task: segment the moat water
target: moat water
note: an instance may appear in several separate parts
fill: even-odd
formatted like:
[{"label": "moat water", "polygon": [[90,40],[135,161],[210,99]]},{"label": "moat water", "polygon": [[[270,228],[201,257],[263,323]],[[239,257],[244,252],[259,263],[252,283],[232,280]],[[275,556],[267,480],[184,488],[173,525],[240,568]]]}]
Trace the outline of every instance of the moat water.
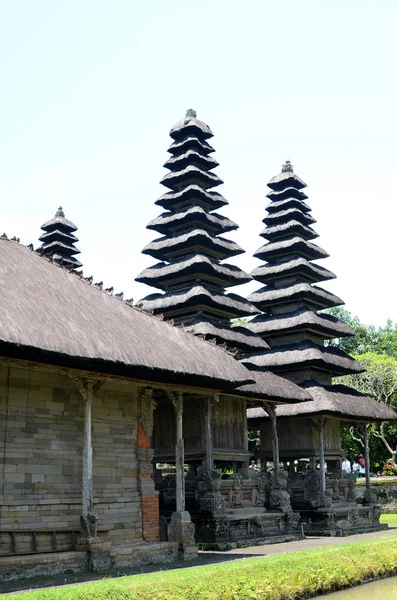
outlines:
[{"label": "moat water", "polygon": [[327,600],[397,600],[397,576],[388,578],[366,584],[363,585],[318,597]]}]

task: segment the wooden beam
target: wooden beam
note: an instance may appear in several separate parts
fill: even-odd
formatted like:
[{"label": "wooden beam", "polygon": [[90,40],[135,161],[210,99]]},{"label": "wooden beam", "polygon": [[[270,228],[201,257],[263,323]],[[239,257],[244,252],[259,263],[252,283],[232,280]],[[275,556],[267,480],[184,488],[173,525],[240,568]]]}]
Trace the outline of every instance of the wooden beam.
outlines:
[{"label": "wooden beam", "polygon": [[277,473],[280,471],[279,448],[276,411],[275,406],[268,403],[264,403],[264,407],[269,416],[271,420],[272,428],[272,436],[273,458],[274,472]]}]

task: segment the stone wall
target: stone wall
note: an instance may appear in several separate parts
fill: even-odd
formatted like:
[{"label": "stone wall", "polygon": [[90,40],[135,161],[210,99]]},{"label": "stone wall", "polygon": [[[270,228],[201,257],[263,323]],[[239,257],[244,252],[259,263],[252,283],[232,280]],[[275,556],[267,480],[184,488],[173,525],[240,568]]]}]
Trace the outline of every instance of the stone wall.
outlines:
[{"label": "stone wall", "polygon": [[[80,528],[84,403],[71,378],[66,375],[49,374],[41,371],[2,367],[0,374],[0,555],[33,551],[70,550],[73,546],[73,530],[77,536]],[[133,384],[106,383],[95,396],[92,407],[92,431],[94,510],[99,515],[98,528],[100,537],[116,543],[142,541],[142,510],[145,515],[145,523],[151,517],[153,522],[150,531],[151,539],[157,539],[152,515],[157,497],[142,504],[137,474],[137,460],[138,388]]]},{"label": "stone wall", "polygon": [[[382,512],[387,513],[397,513],[397,477],[382,477],[378,478],[371,478],[371,485],[377,494],[377,503],[382,506]],[[357,486],[359,492],[361,486],[365,486],[365,478],[361,478],[357,480]]]}]

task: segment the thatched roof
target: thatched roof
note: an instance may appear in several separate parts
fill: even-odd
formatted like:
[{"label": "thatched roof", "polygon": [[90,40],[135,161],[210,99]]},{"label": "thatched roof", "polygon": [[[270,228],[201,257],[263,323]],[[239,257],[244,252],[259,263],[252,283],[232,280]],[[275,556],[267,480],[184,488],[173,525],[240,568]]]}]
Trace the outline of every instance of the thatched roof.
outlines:
[{"label": "thatched roof", "polygon": [[175,213],[163,213],[158,217],[148,223],[147,229],[152,229],[164,234],[168,234],[177,228],[198,226],[216,233],[227,232],[237,229],[238,225],[231,220],[221,215],[215,213],[211,214],[207,213],[201,206],[193,206],[181,212]]},{"label": "thatched roof", "polygon": [[310,404],[311,397],[311,393],[282,377],[277,376],[269,371],[251,371],[251,375],[255,378],[255,383],[247,384],[238,388],[233,391],[233,395],[237,395],[242,396],[256,400],[270,400],[278,402],[295,402],[299,403]]},{"label": "thatched roof", "polygon": [[[302,416],[329,415],[341,417],[348,421],[367,421],[372,422],[377,421],[396,420],[397,416],[396,412],[384,404],[376,401],[353,389],[342,385],[320,386],[311,380],[303,384],[306,391],[310,393],[314,401],[300,403],[299,405],[291,404],[280,405],[276,409],[278,419],[298,417]],[[256,426],[261,421],[269,420],[268,414],[260,407],[248,409],[248,415],[249,423]]]},{"label": "thatched roof", "polygon": [[204,170],[209,170],[220,165],[213,157],[203,154],[191,149],[181,154],[179,154],[170,158],[165,162],[163,166],[175,172],[181,170],[190,165],[193,164]]},{"label": "thatched roof", "polygon": [[63,215],[56,215],[41,226],[44,231],[56,229],[59,226],[70,232],[78,230],[77,229],[76,225],[67,219]]},{"label": "thatched roof", "polygon": [[279,241],[267,243],[257,250],[254,256],[260,259],[268,261],[274,259],[282,258],[291,254],[298,254],[310,260],[326,258],[330,255],[327,252],[317,245],[300,237],[296,236],[295,237]]},{"label": "thatched roof", "polygon": [[78,242],[79,240],[75,235],[70,232],[66,233],[66,231],[62,231],[58,229],[54,229],[42,234],[39,238],[39,240],[48,243],[55,240],[65,240],[65,243]]},{"label": "thatched roof", "polygon": [[271,179],[267,184],[271,189],[276,191],[280,190],[284,190],[285,188],[292,187],[298,190],[308,187],[296,174],[291,171],[286,171],[280,173]]},{"label": "thatched roof", "polygon": [[150,255],[161,260],[168,261],[170,257],[179,255],[182,253],[186,255],[194,250],[199,252],[199,248],[205,249],[206,253],[214,255],[219,260],[243,253],[242,249],[236,242],[220,237],[215,237],[204,230],[200,229],[194,229],[193,231],[173,237],[163,237],[155,240],[146,245],[142,251],[142,253]]},{"label": "thatched roof", "polygon": [[178,207],[193,203],[201,205],[210,210],[214,210],[219,208],[228,204],[228,202],[218,191],[209,191],[205,190],[196,184],[192,184],[179,191],[165,193],[154,203],[170,210],[174,210]]},{"label": "thatched roof", "polygon": [[281,238],[292,235],[296,235],[302,238],[307,240],[316,238],[319,235],[310,227],[305,225],[294,219],[293,220],[270,227],[266,227],[260,234],[260,236],[266,239],[272,240]]},{"label": "thatched roof", "polygon": [[215,339],[220,344],[226,343],[228,347],[240,350],[252,352],[256,350],[267,349],[269,348],[268,344],[258,336],[243,327],[231,327],[227,325],[223,325],[218,322],[214,322],[202,317],[197,316],[184,324],[184,329],[198,335],[203,336],[207,339]]},{"label": "thatched roof", "polygon": [[171,325],[139,311],[117,298],[80,279],[77,275],[57,266],[23,246],[11,241],[0,239],[0,279],[2,283],[0,298],[0,355],[43,363],[139,379],[220,388],[229,387],[249,381],[250,376],[246,369],[221,349]]},{"label": "thatched roof", "polygon": [[249,295],[248,300],[262,310],[270,307],[273,305],[288,304],[292,303],[296,300],[302,300],[310,306],[313,306],[319,309],[342,305],[343,301],[337,296],[317,286],[312,285],[308,283],[298,283],[296,284],[275,289],[264,287]]},{"label": "thatched roof", "polygon": [[66,244],[60,241],[53,241],[49,243],[43,243],[39,250],[47,254],[67,252],[68,255],[78,254],[81,252],[77,248],[70,244]]},{"label": "thatched roof", "polygon": [[316,223],[315,219],[309,214],[295,207],[289,207],[289,208],[282,210],[272,212],[267,215],[262,221],[267,225],[272,226],[278,223],[282,223],[289,219],[296,220],[304,224],[308,225]]},{"label": "thatched roof", "polygon": [[197,136],[200,140],[205,140],[214,136],[209,126],[195,117],[191,116],[187,116],[179,121],[171,128],[170,133],[170,137],[178,141],[190,135]]},{"label": "thatched roof", "polygon": [[199,140],[196,136],[188,136],[180,140],[173,142],[169,148],[168,147],[168,152],[172,154],[179,154],[180,152],[184,152],[189,149],[193,149],[201,153],[206,155],[211,153],[215,151],[213,147],[207,142],[203,140]]},{"label": "thatched roof", "polygon": [[267,339],[277,338],[283,335],[303,331],[308,333],[313,332],[327,338],[354,336],[354,331],[345,323],[330,315],[324,314],[318,314],[305,308],[300,309],[289,313],[278,314],[271,317],[263,315],[256,315],[245,327],[259,335],[263,335]]},{"label": "thatched roof", "polygon": [[223,182],[216,174],[202,170],[194,165],[190,165],[180,171],[167,173],[162,179],[160,183],[161,183],[172,190],[178,191],[181,187],[196,184],[200,185],[203,189],[215,187],[222,184]]},{"label": "thatched roof", "polygon": [[290,198],[294,198],[298,199],[303,200],[307,199],[308,197],[305,193],[295,187],[289,187],[279,190],[273,190],[265,196],[275,202],[278,201],[285,200]]},{"label": "thatched roof", "polygon": [[229,287],[235,285],[240,285],[252,280],[252,277],[234,265],[224,264],[220,264],[209,257],[200,254],[196,254],[188,258],[168,264],[164,263],[159,263],[142,271],[136,279],[136,281],[157,287],[161,289],[177,282],[193,276],[200,277],[201,280],[208,280],[222,287]]},{"label": "thatched roof", "polygon": [[333,273],[325,268],[307,261],[305,258],[299,258],[281,263],[268,263],[258,267],[252,271],[251,276],[255,279],[263,283],[267,283],[274,280],[291,276],[298,276],[304,280],[320,282],[332,279],[337,276]]},{"label": "thatched roof", "polygon": [[312,211],[311,207],[302,200],[295,198],[289,198],[281,200],[273,200],[265,207],[269,214],[274,212],[278,212],[280,210],[285,210],[291,208],[296,208],[301,211],[307,213]]},{"label": "thatched roof", "polygon": [[338,348],[329,346],[324,347],[308,340],[302,342],[276,346],[266,353],[254,354],[248,355],[242,359],[243,364],[249,364],[256,368],[269,368],[273,371],[281,371],[301,369],[305,367],[310,368],[316,368],[325,371],[331,375],[342,375],[365,372],[365,368],[360,365],[357,361]]},{"label": "thatched roof", "polygon": [[138,303],[145,310],[150,312],[163,313],[174,311],[183,307],[185,309],[192,307],[206,307],[215,309],[228,318],[235,318],[259,312],[249,301],[235,294],[225,294],[213,292],[202,286],[194,286],[187,290],[169,291],[166,295],[158,294],[153,294],[146,297]]}]

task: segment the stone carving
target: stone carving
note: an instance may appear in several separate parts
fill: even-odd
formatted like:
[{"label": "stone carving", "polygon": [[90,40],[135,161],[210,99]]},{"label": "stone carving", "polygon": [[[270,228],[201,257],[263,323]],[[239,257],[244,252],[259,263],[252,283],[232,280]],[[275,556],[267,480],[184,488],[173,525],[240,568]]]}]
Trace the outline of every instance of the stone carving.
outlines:
[{"label": "stone carving", "polygon": [[136,448],[136,452],[137,460],[150,461],[152,461],[154,454],[154,449],[150,448]]},{"label": "stone carving", "polygon": [[163,492],[163,500],[165,504],[175,504],[176,500],[176,478],[174,474],[170,474],[165,477]]},{"label": "stone carving", "polygon": [[377,495],[376,491],[372,488],[368,489],[365,489],[363,495],[363,504],[366,505],[376,504],[377,499]]},{"label": "stone carving", "polygon": [[281,471],[272,474],[270,482],[270,486],[269,503],[270,509],[275,510],[279,510],[286,513],[292,511],[290,501],[290,496],[286,490],[288,482],[288,473],[285,471]]},{"label": "stone carving", "polygon": [[372,509],[370,515],[370,519],[374,524],[378,524],[379,523],[379,519],[382,513],[382,507],[383,506],[374,504],[372,507]]},{"label": "stone carving", "polygon": [[332,497],[332,502],[334,502],[338,503],[340,500],[339,485],[340,481],[340,477],[335,473],[331,473],[330,475],[329,473],[328,480],[330,481]]},{"label": "stone carving", "polygon": [[330,492],[326,492],[324,493],[321,489],[321,475],[319,470],[310,469],[306,474],[304,481],[305,502],[309,504],[313,508],[325,507],[329,507],[332,503],[332,496]]},{"label": "stone carving", "polygon": [[152,480],[153,470],[153,466],[151,462],[145,461],[140,461],[139,464],[139,474],[140,480]]},{"label": "stone carving", "polygon": [[356,479],[355,474],[352,474],[347,476],[348,480],[347,497],[348,498],[346,498],[348,502],[355,502],[356,500],[355,488],[356,484]]},{"label": "stone carving", "polygon": [[231,504],[232,508],[243,508],[243,501],[242,482],[243,480],[240,474],[235,474],[233,477],[233,484]]},{"label": "stone carving", "polygon": [[213,469],[215,470],[202,472],[199,478],[197,489],[197,494],[201,512],[209,513],[212,515],[220,515],[224,513],[225,508],[224,501],[220,492],[219,492],[221,483],[222,471]]},{"label": "stone carving", "polygon": [[91,511],[86,515],[80,515],[80,525],[82,532],[82,540],[79,542],[83,541],[87,542],[93,539],[97,538],[97,526],[98,518],[97,514]]},{"label": "stone carving", "polygon": [[257,492],[254,503],[254,506],[259,507],[264,507],[266,503],[267,476],[266,472],[260,472],[256,480],[257,488]]},{"label": "stone carving", "polygon": [[181,549],[192,547],[195,547],[195,526],[191,521],[189,513],[186,510],[181,512],[174,512],[171,517],[171,521],[168,525],[168,541],[173,542],[177,542]]},{"label": "stone carving", "polygon": [[153,390],[149,388],[145,388],[140,397],[140,421],[145,432],[150,438],[153,433],[153,411],[157,404],[152,398],[153,394]]}]

